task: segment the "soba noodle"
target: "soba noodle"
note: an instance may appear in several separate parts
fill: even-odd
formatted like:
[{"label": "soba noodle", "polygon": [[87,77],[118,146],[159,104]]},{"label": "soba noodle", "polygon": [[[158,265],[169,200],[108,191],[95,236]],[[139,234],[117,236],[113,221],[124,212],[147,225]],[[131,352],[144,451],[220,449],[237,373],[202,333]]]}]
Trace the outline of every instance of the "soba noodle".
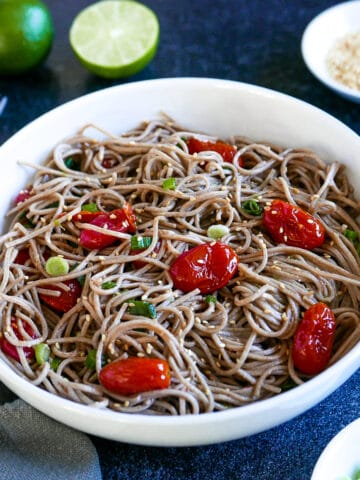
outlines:
[{"label": "soba noodle", "polygon": [[[3,335],[18,348],[19,362],[1,353],[2,358],[22,376],[52,393],[82,403],[123,412],[165,415],[211,412],[242,405],[280,393],[283,385],[290,377],[297,385],[309,378],[294,370],[290,354],[293,336],[304,310],[320,300],[330,306],[336,316],[337,328],[331,363],[336,362],[359,341],[360,264],[356,246],[344,234],[346,228],[360,233],[355,219],[360,208],[341,164],[326,163],[311,151],[252,142],[237,136],[228,140],[238,147],[233,163],[224,162],[220,154],[211,151],[189,155],[186,139],[192,137],[215,141],[211,136],[187,131],[166,117],[143,125],[118,137],[110,135],[98,141],[85,134],[96,127],[87,126],[74,137],[57,146],[44,165],[37,166],[30,197],[10,210],[13,220],[7,233],[0,238],[1,274],[0,303]],[[239,260],[238,271],[228,285],[215,293],[216,301],[207,302],[199,290],[184,293],[174,289],[168,269],[181,252],[208,241],[207,228],[214,224],[226,225],[230,232],[221,240],[236,250]],[[247,199],[256,199],[263,207],[273,199],[283,199],[299,206],[321,220],[326,230],[326,242],[314,251],[274,243],[263,228],[261,217],[249,214],[242,206]],[[130,233],[115,233],[117,244],[99,251],[83,249],[79,244],[79,224],[71,220],[84,204],[94,202],[100,210],[110,211],[121,207],[127,200],[137,215],[137,235],[152,237],[151,246],[137,255],[130,255]],[[127,396],[116,395],[104,390],[97,377],[103,362],[130,356],[162,358],[168,361],[171,371],[171,388]],[[70,311],[60,315],[40,301],[39,293],[49,293],[43,285],[81,277],[83,285],[81,297]],[[63,256],[71,266],[68,274],[50,279],[44,267],[48,254]],[[42,364],[27,359],[22,347],[46,342],[51,348],[50,359]],[[156,309],[157,319],[129,313],[129,302],[132,298],[150,302]],[[22,340],[13,330],[11,320],[14,316],[31,327],[38,337],[30,338],[25,328],[20,327]],[[96,349],[96,370],[87,367],[85,361],[88,351]],[[29,250],[30,258],[24,265],[15,262],[18,252],[25,248]],[[163,190],[162,183],[168,177],[176,177],[176,190]],[[69,158],[81,159],[81,170],[75,170],[66,165]],[[133,260],[145,261],[143,268],[134,268]],[[52,359],[58,359],[57,368],[52,368]],[[239,156],[246,163],[239,167]],[[160,239],[160,251],[155,251]]]}]

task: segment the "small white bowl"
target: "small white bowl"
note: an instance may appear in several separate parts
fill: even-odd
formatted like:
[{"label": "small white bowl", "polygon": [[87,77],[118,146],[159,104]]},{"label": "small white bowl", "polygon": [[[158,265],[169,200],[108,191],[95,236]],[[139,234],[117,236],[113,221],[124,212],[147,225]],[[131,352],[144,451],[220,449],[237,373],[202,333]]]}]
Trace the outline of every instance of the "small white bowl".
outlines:
[{"label": "small white bowl", "polygon": [[351,478],[355,471],[360,470],[360,419],[357,419],[340,431],[329,443],[324,450],[319,458],[312,475],[311,480],[341,480],[348,477]]},{"label": "small white bowl", "polygon": [[324,11],[312,20],[308,25],[304,32],[302,39],[301,47],[303,58],[307,66],[314,76],[331,89],[343,97],[355,102],[360,103],[360,91],[348,87],[344,85],[332,78],[327,68],[326,61],[327,54],[337,40],[349,33],[360,31],[360,1],[356,0],[336,5]]}]

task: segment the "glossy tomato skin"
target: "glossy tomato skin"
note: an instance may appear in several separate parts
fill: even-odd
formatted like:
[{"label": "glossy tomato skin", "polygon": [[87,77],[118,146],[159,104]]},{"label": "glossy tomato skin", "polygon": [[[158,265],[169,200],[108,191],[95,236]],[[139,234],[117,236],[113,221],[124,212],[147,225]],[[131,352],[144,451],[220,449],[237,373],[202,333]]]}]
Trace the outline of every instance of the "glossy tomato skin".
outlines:
[{"label": "glossy tomato skin", "polygon": [[292,355],[294,365],[296,369],[306,374],[313,375],[318,373],[325,369],[329,362],[331,356],[336,326],[336,322],[333,312],[326,304],[319,302],[310,307],[305,313],[303,318],[294,336],[293,342]]},{"label": "glossy tomato skin", "polygon": [[[0,339],[0,347],[3,352],[10,357],[17,361],[20,361],[20,359],[17,348],[6,339],[3,334]],[[12,316],[11,321],[11,325],[14,332],[16,336],[19,340],[24,340],[19,330],[16,318]],[[35,354],[33,347],[22,347],[24,354],[27,359],[33,359]],[[29,334],[31,338],[35,339],[36,335],[30,327],[26,322],[22,322],[23,327],[25,331]]]},{"label": "glossy tomato skin", "polygon": [[[236,147],[227,143],[219,141],[215,142],[207,141],[202,141],[193,137],[192,137],[187,140],[187,144],[188,148],[190,154],[198,153],[204,151],[214,151],[220,154],[225,162],[231,163],[237,151]],[[240,167],[242,165],[239,163]]]},{"label": "glossy tomato skin", "polygon": [[238,263],[238,257],[232,248],[225,244],[220,242],[200,244],[181,254],[171,265],[169,272],[174,284],[175,288],[188,292],[198,288],[202,294],[213,292],[227,285],[236,272]]},{"label": "glossy tomato skin", "polygon": [[24,189],[19,192],[15,199],[14,204],[17,205],[25,201],[31,197],[31,189],[29,188],[25,189]]},{"label": "glossy tomato skin", "polygon": [[103,387],[113,393],[126,396],[154,390],[168,388],[171,380],[170,371],[168,363],[164,360],[154,358],[138,357],[128,357],[130,358],[116,360],[103,367],[99,373],[99,380]]},{"label": "glossy tomato skin", "polygon": [[55,310],[59,312],[65,313],[77,304],[77,299],[81,296],[82,288],[78,281],[75,279],[70,279],[62,282],[69,287],[69,291],[66,291],[60,288],[58,285],[54,284],[43,285],[43,288],[60,292],[60,296],[52,296],[43,294],[39,294],[42,301]]},{"label": "glossy tomato skin", "polygon": [[[116,209],[110,212],[94,212],[95,214],[92,219],[86,216],[83,218],[88,218],[91,220],[87,223],[100,227],[106,226],[107,230],[111,231],[122,232],[135,233],[136,229],[136,218],[134,213],[130,204],[126,203],[122,209]],[[87,229],[82,229],[80,235],[80,245],[87,249],[101,249],[112,245],[118,241],[118,238],[114,236],[105,234]]]},{"label": "glossy tomato skin", "polygon": [[321,222],[307,212],[296,206],[281,200],[273,200],[270,206],[264,208],[263,224],[275,242],[310,250],[319,247],[324,243],[325,237],[325,229]]},{"label": "glossy tomato skin", "polygon": [[98,212],[82,211],[78,212],[80,213],[75,214],[72,218],[73,221],[77,222],[86,223],[90,223],[96,218],[104,212]]}]

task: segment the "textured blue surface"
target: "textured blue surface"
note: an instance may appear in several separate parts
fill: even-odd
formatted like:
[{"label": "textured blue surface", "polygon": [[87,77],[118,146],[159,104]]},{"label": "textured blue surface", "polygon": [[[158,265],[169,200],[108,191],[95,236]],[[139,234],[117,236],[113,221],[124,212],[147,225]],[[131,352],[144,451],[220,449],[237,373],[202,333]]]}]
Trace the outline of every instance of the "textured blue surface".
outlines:
[{"label": "textured blue surface", "polygon": [[[0,94],[7,95],[10,100],[0,120],[0,143],[21,127],[46,111],[68,100],[111,85],[145,79],[180,76],[207,76],[248,82],[281,91],[311,103],[333,115],[360,134],[360,107],[335,95],[313,77],[303,62],[300,50],[301,35],[307,24],[314,16],[337,2],[320,0],[203,0],[143,0],[147,5],[154,9],[160,18],[161,36],[158,52],[152,63],[139,74],[123,82],[116,82],[99,79],[86,72],[78,63],[71,51],[67,37],[69,27],[75,14],[91,2],[83,0],[47,0],[54,18],[56,33],[53,49],[45,65],[29,75],[16,79],[0,79]],[[155,448],[134,446],[93,438],[100,457],[104,479],[129,480],[225,479],[308,480],[317,459],[327,442],[342,428],[360,415],[360,371],[352,378],[320,404],[295,419],[269,431],[248,438],[213,446],[193,448]]]}]

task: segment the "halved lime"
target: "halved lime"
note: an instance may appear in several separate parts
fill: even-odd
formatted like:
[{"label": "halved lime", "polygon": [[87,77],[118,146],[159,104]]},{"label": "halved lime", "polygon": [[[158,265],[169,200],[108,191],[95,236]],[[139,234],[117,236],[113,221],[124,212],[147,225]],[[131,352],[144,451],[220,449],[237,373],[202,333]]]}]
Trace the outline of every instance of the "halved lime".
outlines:
[{"label": "halved lime", "polygon": [[155,54],[157,48],[160,28],[157,16],[152,10],[142,4],[132,0],[103,0],[84,9],[75,17],[70,30],[70,43],[74,52],[82,64],[91,72],[106,78],[121,78],[130,76],[142,70],[151,60]]}]

